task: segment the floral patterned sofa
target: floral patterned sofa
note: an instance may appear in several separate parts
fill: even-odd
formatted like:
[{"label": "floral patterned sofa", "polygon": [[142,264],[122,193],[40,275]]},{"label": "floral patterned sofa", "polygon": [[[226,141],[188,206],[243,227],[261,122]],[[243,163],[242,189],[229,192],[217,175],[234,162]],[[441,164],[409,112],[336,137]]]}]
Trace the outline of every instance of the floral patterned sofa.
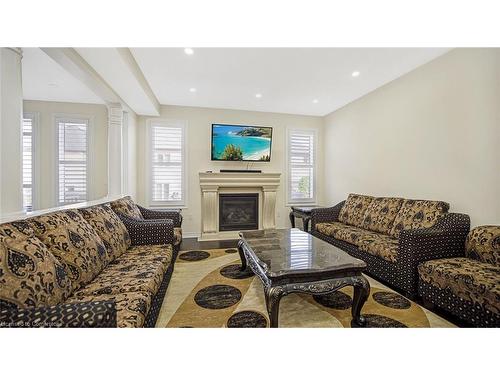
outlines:
[{"label": "floral patterned sofa", "polygon": [[449,204],[441,201],[417,200],[387,197],[376,197],[354,194],[350,194],[347,199],[332,207],[315,209],[311,212],[312,234],[342,249],[357,258],[364,260],[367,264],[367,273],[383,281],[412,298],[416,297],[418,288],[418,276],[417,267],[420,262],[433,259],[459,256],[470,227],[470,220],[468,215],[448,212]]},{"label": "floral patterned sofa", "polygon": [[172,220],[147,220],[138,225],[122,222],[109,203],[86,208],[62,210],[23,220],[0,225],[0,326],[9,327],[147,327],[154,326],[172,273],[176,254],[174,247],[174,225]]},{"label": "floral patterned sofa", "polygon": [[419,265],[419,295],[424,299],[477,327],[500,327],[500,226],[480,226],[473,229],[467,237],[464,256],[428,261]]},{"label": "floral patterned sofa", "polygon": [[139,225],[141,221],[148,220],[156,220],[169,219],[173,221],[174,227],[174,245],[178,249],[182,240],[182,216],[179,210],[169,210],[163,211],[147,209],[135,203],[130,196],[128,196],[111,202],[112,209],[119,215],[122,220],[128,221],[130,225],[136,224]]}]

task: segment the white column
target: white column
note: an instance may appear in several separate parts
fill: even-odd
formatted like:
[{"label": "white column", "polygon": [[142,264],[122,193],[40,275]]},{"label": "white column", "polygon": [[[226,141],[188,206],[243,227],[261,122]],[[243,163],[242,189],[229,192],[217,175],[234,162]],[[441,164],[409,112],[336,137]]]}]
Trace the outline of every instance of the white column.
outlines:
[{"label": "white column", "polygon": [[22,77],[22,67],[21,63],[22,55],[22,50],[18,48],[0,48],[0,110],[1,114],[0,119],[0,214],[4,215],[10,213],[20,212],[23,210],[22,187],[22,124],[23,102]]},{"label": "white column", "polygon": [[108,196],[115,196],[123,194],[123,166],[122,157],[123,139],[122,134],[123,110],[120,104],[109,104],[108,107]]}]

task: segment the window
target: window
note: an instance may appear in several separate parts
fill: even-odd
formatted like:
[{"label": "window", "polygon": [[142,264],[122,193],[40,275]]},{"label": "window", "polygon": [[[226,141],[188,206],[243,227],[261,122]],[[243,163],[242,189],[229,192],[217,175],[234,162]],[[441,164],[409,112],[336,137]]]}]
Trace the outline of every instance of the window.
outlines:
[{"label": "window", "polygon": [[315,180],[316,176],[315,169],[315,163],[316,135],[315,131],[301,130],[289,130],[288,135],[287,147],[288,155],[288,203],[293,204],[301,203],[308,204],[315,203],[316,199],[315,189],[316,185]]},{"label": "window", "polygon": [[149,131],[150,139],[150,159],[149,171],[150,175],[149,184],[150,205],[155,206],[184,206],[186,201],[185,184],[185,127],[182,123],[171,121],[167,122],[159,121],[151,121]]},{"label": "window", "polygon": [[23,151],[22,158],[23,206],[24,211],[29,212],[33,210],[34,204],[34,189],[35,169],[34,167],[35,163],[34,159],[36,126],[36,118],[34,113],[25,113],[23,117],[22,130],[22,143]]},{"label": "window", "polygon": [[62,205],[86,201],[88,194],[87,182],[88,166],[88,151],[89,119],[82,119],[56,118],[58,148],[57,149],[57,187],[58,205]]}]

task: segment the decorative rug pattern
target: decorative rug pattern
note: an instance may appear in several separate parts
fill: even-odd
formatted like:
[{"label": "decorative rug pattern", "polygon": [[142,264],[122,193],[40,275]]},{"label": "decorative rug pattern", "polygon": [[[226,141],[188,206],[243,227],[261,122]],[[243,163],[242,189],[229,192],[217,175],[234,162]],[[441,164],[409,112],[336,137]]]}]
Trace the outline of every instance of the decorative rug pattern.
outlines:
[{"label": "decorative rug pattern", "polygon": [[[249,270],[241,272],[239,256],[235,248],[227,249],[181,251],[157,322],[157,327],[232,328],[260,328],[269,327],[269,323],[261,281]],[[279,327],[350,327],[353,288],[349,286],[329,294],[320,296],[314,296],[303,294],[292,294],[282,298],[279,313]],[[366,317],[367,327],[411,328],[416,327],[455,327],[452,324],[373,279],[368,277],[371,287],[371,293],[361,312]]]}]

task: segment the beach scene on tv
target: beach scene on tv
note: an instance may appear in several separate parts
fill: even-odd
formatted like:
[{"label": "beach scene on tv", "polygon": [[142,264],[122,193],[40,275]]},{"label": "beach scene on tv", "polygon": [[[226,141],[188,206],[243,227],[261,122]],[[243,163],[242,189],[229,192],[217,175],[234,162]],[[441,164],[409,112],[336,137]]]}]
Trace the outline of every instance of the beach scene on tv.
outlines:
[{"label": "beach scene on tv", "polygon": [[212,160],[243,161],[270,161],[271,150],[272,128],[268,127],[240,126],[238,125],[213,124],[212,129]]}]

